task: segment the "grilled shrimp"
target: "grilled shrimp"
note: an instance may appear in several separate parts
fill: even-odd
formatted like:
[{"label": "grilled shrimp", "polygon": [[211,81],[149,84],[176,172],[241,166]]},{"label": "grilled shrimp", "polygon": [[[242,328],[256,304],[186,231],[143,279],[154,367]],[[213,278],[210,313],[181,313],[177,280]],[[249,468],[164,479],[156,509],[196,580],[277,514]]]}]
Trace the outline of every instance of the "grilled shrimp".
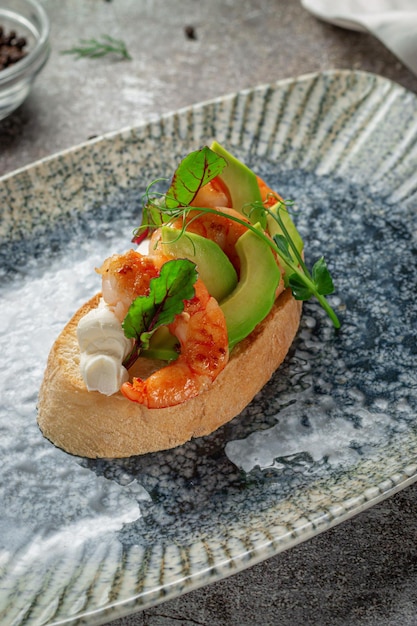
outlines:
[{"label": "grilled shrimp", "polygon": [[219,207],[231,207],[231,200],[229,192],[227,188],[218,176],[216,177],[201,187],[191,203],[191,206],[212,208]]},{"label": "grilled shrimp", "polygon": [[217,302],[209,293],[201,280],[197,280],[195,287],[195,295],[192,299],[185,301],[185,308],[168,327],[171,333],[177,337],[180,343],[181,351],[177,360],[150,375],[147,379],[133,378],[133,382],[127,382],[122,385],[121,392],[129,399],[151,408],[162,408],[179,404],[198,395],[209,387],[228,362],[228,336],[224,315]]},{"label": "grilled shrimp", "polygon": [[[178,315],[168,327],[171,333],[178,338],[180,345],[180,354],[177,360],[154,373],[146,380],[134,378],[132,383],[125,383],[120,390],[129,399],[153,408],[169,406],[180,403],[202,392],[216,377],[225,366],[228,360],[228,338],[225,317],[216,300],[210,296],[202,280],[196,280],[194,298],[185,301],[184,311]],[[121,255],[114,255],[106,260],[98,271],[102,276],[102,291],[104,301],[112,307],[119,320],[123,320],[131,303],[136,297],[148,294],[151,279],[159,275],[160,268],[167,259],[163,256],[155,253],[150,257],[144,256],[137,252],[131,250]]]},{"label": "grilled shrimp", "polygon": [[135,298],[148,292],[150,280],[159,275],[159,269],[154,259],[143,255],[133,250],[131,250],[121,255],[114,255],[105,260],[102,266],[97,271],[102,277],[102,293],[104,301],[113,308],[114,312],[120,321],[123,321],[131,304]]},{"label": "grilled shrimp", "polygon": [[[239,270],[240,262],[235,246],[238,238],[248,230],[246,226],[231,219],[227,216],[235,217],[242,221],[250,223],[244,216],[233,209],[225,207],[217,207],[219,213],[198,211],[198,209],[188,212],[185,217],[185,226],[187,231],[195,233],[213,241],[218,244],[228,257],[236,269]],[[172,223],[173,228],[181,229],[184,225],[184,218],[180,217]]]},{"label": "grilled shrimp", "polygon": [[283,202],[282,197],[274,191],[267,185],[263,179],[258,176],[257,175],[257,179],[262,201],[265,207],[269,208],[276,204],[279,201]]}]

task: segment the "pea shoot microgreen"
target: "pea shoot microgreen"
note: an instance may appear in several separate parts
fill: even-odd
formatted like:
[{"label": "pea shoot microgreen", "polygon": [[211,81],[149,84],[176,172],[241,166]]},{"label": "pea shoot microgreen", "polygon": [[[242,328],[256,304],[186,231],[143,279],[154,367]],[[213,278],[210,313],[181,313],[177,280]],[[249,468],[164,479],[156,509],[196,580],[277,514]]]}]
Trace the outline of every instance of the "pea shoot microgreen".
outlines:
[{"label": "pea shoot microgreen", "polygon": [[[310,273],[293,235],[287,229],[288,212],[287,207],[290,203],[276,198],[277,202],[271,208],[257,203],[244,208],[249,212],[262,208],[266,215],[278,225],[278,232],[271,236],[263,230],[245,220],[246,215],[242,215],[242,219],[233,215],[225,214],[229,219],[242,224],[263,239],[277,255],[285,267],[285,285],[290,288],[295,299],[303,301],[315,297],[329,317],[336,329],[340,328],[340,321],[326,297],[334,292],[334,283],[323,256],[315,262]],[[223,158],[206,146],[200,150],[190,153],[181,163],[175,173],[170,186],[165,194],[151,195],[154,182],[150,184],[146,190],[141,224],[135,233],[133,241],[139,243],[148,236],[151,230],[180,217],[185,217],[189,212],[198,210],[199,213],[221,213],[221,210],[204,207],[195,208],[190,205],[200,188],[221,173],[227,164]],[[285,214],[287,219],[283,219]]]},{"label": "pea shoot microgreen", "polygon": [[[333,279],[323,256],[315,262],[310,273],[305,263],[303,258],[288,231],[281,215],[281,211],[285,210],[285,203],[279,201],[275,207],[275,211],[266,209],[267,211],[276,221],[281,229],[283,234],[277,234],[273,236],[273,240],[276,246],[276,251],[281,259],[286,265],[288,274],[285,279],[286,285],[290,287],[295,299],[304,301],[309,299],[314,296],[328,315],[336,329],[340,328],[340,322],[336,314],[325,297],[333,293],[334,289]],[[293,273],[288,273],[289,268]]]}]

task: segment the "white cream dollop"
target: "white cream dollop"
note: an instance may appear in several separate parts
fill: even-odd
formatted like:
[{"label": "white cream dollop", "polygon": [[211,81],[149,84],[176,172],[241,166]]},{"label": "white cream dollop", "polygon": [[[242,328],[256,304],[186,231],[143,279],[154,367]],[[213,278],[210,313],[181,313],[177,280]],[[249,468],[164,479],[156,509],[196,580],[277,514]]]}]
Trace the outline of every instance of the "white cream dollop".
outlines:
[{"label": "white cream dollop", "polygon": [[122,364],[124,359],[129,353],[133,346],[133,340],[126,338],[121,323],[111,308],[101,299],[97,308],[90,311],[79,321],[77,328],[77,337],[81,354],[80,363],[81,375],[89,391],[97,391],[108,396],[118,392],[123,382],[128,381],[128,372]]}]

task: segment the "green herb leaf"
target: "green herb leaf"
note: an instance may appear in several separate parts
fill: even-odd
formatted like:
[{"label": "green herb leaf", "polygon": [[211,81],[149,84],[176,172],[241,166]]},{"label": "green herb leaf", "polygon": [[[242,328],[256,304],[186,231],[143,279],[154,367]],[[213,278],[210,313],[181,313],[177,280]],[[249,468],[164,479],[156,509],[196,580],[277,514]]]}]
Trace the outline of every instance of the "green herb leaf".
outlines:
[{"label": "green herb leaf", "polygon": [[334,286],[332,278],[330,273],[325,262],[324,257],[321,257],[314,265],[312,269],[312,277],[315,284],[319,293],[323,295],[328,295],[334,292]]},{"label": "green herb leaf", "polygon": [[313,294],[312,290],[305,281],[302,275],[294,273],[289,277],[288,282],[290,288],[291,288],[293,295],[296,300],[303,300],[301,301],[309,300]]},{"label": "green herb leaf", "polygon": [[273,236],[273,239],[276,244],[282,258],[287,260],[291,262],[292,258],[289,251],[289,243],[287,239],[284,235],[278,234],[277,234]]},{"label": "green herb leaf", "polygon": [[[169,324],[174,320],[175,316],[184,310],[184,300],[191,299],[194,295],[194,284],[197,279],[197,271],[194,263],[186,259],[172,259],[163,265],[159,276],[151,280],[149,294],[145,296],[140,296],[133,301],[122,324],[126,337],[136,339],[135,353],[137,357],[142,349],[147,349],[152,335],[159,327]],[[129,360],[129,366],[133,363],[131,354]]]},{"label": "green herb leaf", "polygon": [[170,209],[189,205],[195,197],[200,188],[219,175],[226,165],[226,160],[206,146],[199,150],[192,152],[182,160],[175,173],[166,195],[166,207]]},{"label": "green herb leaf", "polygon": [[99,58],[111,53],[119,55],[124,59],[130,60],[131,58],[125,43],[121,40],[116,39],[108,35],[101,35],[102,42],[95,38],[87,39],[81,39],[80,44],[69,49],[61,52],[63,54],[71,54],[76,55],[77,59],[85,57],[90,58]]}]

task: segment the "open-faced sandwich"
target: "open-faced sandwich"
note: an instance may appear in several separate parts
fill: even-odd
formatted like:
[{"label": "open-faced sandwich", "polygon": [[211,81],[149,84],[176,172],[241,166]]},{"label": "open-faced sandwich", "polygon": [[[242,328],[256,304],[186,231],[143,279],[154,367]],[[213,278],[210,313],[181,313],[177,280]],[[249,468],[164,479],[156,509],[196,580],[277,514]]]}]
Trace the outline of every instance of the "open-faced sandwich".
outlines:
[{"label": "open-faced sandwich", "polygon": [[190,153],[179,165],[165,194],[156,194],[152,185],[148,188],[141,223],[134,236],[135,248],[106,259],[98,271],[102,279],[101,291],[84,304],[65,327],[51,349],[39,397],[38,422],[43,434],[56,445],[70,453],[88,457],[126,457],[171,448],[212,432],[239,414],[271,377],[285,357],[299,326],[302,300],[316,295],[336,326],[339,321],[324,296],[333,291],[333,283],[322,257],[309,273],[303,259],[303,243],[292,221],[284,201],[247,167],[215,142],[211,146]]}]

